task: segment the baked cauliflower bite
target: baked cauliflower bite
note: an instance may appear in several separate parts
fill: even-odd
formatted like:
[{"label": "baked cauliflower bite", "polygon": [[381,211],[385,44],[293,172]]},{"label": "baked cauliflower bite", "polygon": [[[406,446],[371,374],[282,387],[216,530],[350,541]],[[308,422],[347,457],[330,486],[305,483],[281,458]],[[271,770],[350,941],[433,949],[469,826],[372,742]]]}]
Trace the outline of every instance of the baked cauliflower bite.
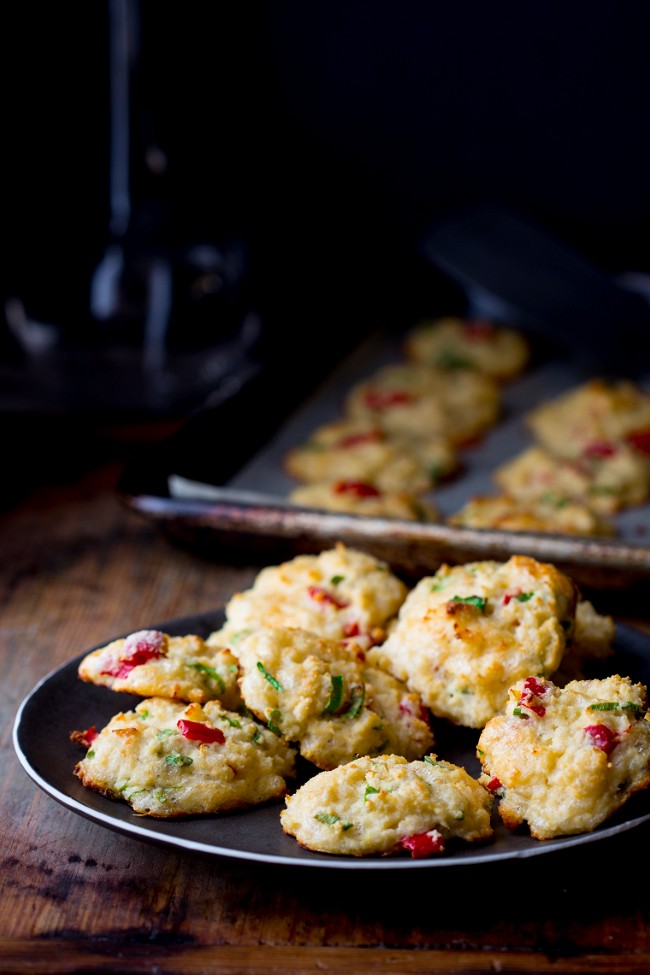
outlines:
[{"label": "baked cauliflower bite", "polygon": [[457,454],[452,445],[441,436],[412,442],[402,438],[391,437],[378,425],[363,420],[341,419],[323,425],[317,428],[306,442],[288,450],[283,458],[287,475],[305,484],[335,481],[369,483],[373,484],[382,491],[393,492],[405,491],[416,494],[429,490],[457,467]]},{"label": "baked cauliflower bite", "polygon": [[507,704],[509,687],[518,679],[530,674],[549,675],[558,669],[573,631],[578,593],[575,583],[554,566],[518,554],[505,562],[485,561],[456,566],[443,565],[434,576],[421,579],[407,597],[385,643],[369,653],[369,659],[388,670],[419,694],[433,714],[459,725],[480,728]]},{"label": "baked cauliflower bite", "polygon": [[573,458],[582,455],[591,448],[618,442],[625,442],[647,456],[650,445],[650,393],[629,379],[611,380],[594,378],[541,404],[527,414],[527,424],[539,443],[553,453]]},{"label": "baked cauliflower bite", "polygon": [[389,622],[394,618],[408,591],[407,585],[391,571],[388,564],[366,553],[339,544],[316,555],[300,555],[279,565],[265,567],[257,576],[251,588],[235,594],[226,605],[224,626],[208,637],[208,642],[230,647],[238,656],[238,642],[249,631],[263,626],[278,627],[288,626],[311,631],[327,639],[348,641],[364,649],[384,639]]},{"label": "baked cauliflower bite", "polygon": [[440,318],[422,320],[407,333],[404,343],[404,353],[409,360],[425,363],[441,369],[475,369],[500,381],[510,380],[522,372],[527,365],[530,357],[529,343],[523,334],[516,329],[484,319],[449,316]]},{"label": "baked cauliflower bite", "polygon": [[140,702],[134,710],[117,714],[97,735],[93,729],[71,735],[74,740],[89,747],[86,756],[73,769],[84,785],[110,798],[125,800],[137,814],[161,818],[210,814],[254,805],[285,796],[287,778],[295,773],[295,751],[284,741],[250,718],[224,709],[218,701],[188,705],[162,698],[151,698]]},{"label": "baked cauliflower bite", "polygon": [[82,681],[145,697],[166,697],[188,702],[203,702],[218,698],[226,708],[236,709],[242,702],[239,695],[237,658],[226,648],[207,644],[201,637],[194,635],[175,637],[156,630],[143,630],[132,633],[86,655],[79,665],[78,674]]},{"label": "baked cauliflower bite", "polygon": [[555,501],[543,498],[522,500],[504,493],[497,495],[478,495],[470,498],[462,508],[447,518],[447,523],[453,526],[508,531],[611,537],[615,532],[614,525],[587,505],[576,501]]},{"label": "baked cauliflower bite", "polygon": [[593,443],[573,458],[562,457],[539,445],[533,445],[498,467],[493,474],[494,481],[503,491],[523,502],[543,502],[557,509],[559,517],[567,503],[580,503],[605,516],[613,514],[625,508],[643,503],[650,493],[650,464],[648,458],[624,443]]},{"label": "baked cauliflower bite", "polygon": [[433,746],[433,739],[427,714],[418,695],[389,674],[365,664],[363,652],[334,641],[327,641],[308,631],[286,628],[265,628],[254,631],[239,644],[238,651],[242,675],[240,682],[241,692],[247,707],[275,733],[298,745],[301,755],[321,769],[331,769],[361,755],[378,754],[387,750],[411,759],[422,756]]},{"label": "baked cauliflower bite", "polygon": [[284,832],[295,837],[300,846],[319,852],[352,856],[387,855],[409,852],[412,857],[428,857],[443,853],[447,842],[456,841],[476,842],[489,840],[493,834],[491,823],[492,796],[462,768],[438,759],[434,754],[409,763],[404,757],[388,754],[375,758],[363,757],[332,770],[319,773],[286,798],[280,818]]},{"label": "baked cauliflower bite", "polygon": [[495,380],[476,371],[466,370],[452,373],[419,363],[394,363],[382,367],[372,376],[353,385],[344,401],[344,412],[347,417],[377,424],[392,436],[410,438],[443,437],[456,446],[461,446],[480,436],[498,420],[501,409],[501,391]]},{"label": "baked cauliflower bite", "polygon": [[480,781],[490,790],[500,796],[499,815],[507,827],[514,828],[526,822],[533,837],[540,840],[594,830],[622,806],[634,792],[647,788],[650,783],[650,723],[643,719],[647,709],[646,687],[618,675],[601,680],[572,681],[562,689],[547,680],[531,677],[519,681],[510,689],[507,713],[495,717],[487,723],[479,738],[477,752],[483,768]]},{"label": "baked cauliflower bite", "polygon": [[379,517],[421,522],[437,522],[440,516],[437,507],[430,502],[406,491],[386,491],[369,482],[349,481],[336,481],[306,484],[292,490],[289,494],[289,501],[300,506],[346,513],[368,517]]}]

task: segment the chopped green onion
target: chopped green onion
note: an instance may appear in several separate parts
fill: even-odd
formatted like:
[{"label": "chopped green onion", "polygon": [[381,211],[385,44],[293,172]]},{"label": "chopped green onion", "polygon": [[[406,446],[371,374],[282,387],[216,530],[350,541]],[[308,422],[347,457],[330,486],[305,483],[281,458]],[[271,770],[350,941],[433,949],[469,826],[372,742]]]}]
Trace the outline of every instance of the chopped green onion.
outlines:
[{"label": "chopped green onion", "polygon": [[630,701],[625,702],[600,702],[589,705],[589,710],[600,711],[606,711],[623,710],[637,712],[642,712],[644,708]]},{"label": "chopped green onion", "polygon": [[90,749],[86,754],[86,759],[95,757],[95,753],[96,754],[94,749]]},{"label": "chopped green onion", "polygon": [[534,591],[528,592],[523,592],[516,595],[514,597],[516,600],[523,603],[529,601],[534,595]]},{"label": "chopped green onion", "polygon": [[430,756],[424,756],[423,761],[435,767],[441,767],[446,768],[441,762],[435,760]]},{"label": "chopped green onion", "polygon": [[174,729],[166,728],[168,729],[163,729],[157,732],[156,733],[156,738],[160,740],[165,738],[171,735],[175,734]]},{"label": "chopped green onion", "polygon": [[144,710],[138,712],[138,716],[141,720],[145,720],[147,719],[149,715],[149,711],[145,709],[142,709]]},{"label": "chopped green onion", "polygon": [[165,759],[166,764],[173,765],[179,767],[186,767],[193,764],[193,759],[189,756],[176,753],[171,753],[166,756]]},{"label": "chopped green onion", "polygon": [[331,689],[329,699],[322,713],[323,714],[329,714],[337,712],[341,705],[343,694],[343,675],[331,675]]},{"label": "chopped green onion", "polygon": [[330,580],[331,584],[336,585],[337,585],[344,580],[345,576],[341,575],[333,575]]},{"label": "chopped green onion", "polygon": [[239,720],[231,718],[228,715],[224,714],[223,717],[231,727],[241,728],[241,723]]},{"label": "chopped green onion", "polygon": [[365,685],[363,684],[352,686],[351,693],[351,702],[347,710],[343,712],[344,716],[350,719],[357,718],[363,709],[365,701]]},{"label": "chopped green onion", "polygon": [[366,787],[364,795],[364,801],[366,801],[370,795],[377,794],[381,791],[380,790],[368,784]]},{"label": "chopped green onion", "polygon": [[282,691],[283,689],[280,683],[274,676],[270,674],[261,661],[257,661],[257,669],[262,673],[265,678],[274,689],[278,691]]},{"label": "chopped green onion", "polygon": [[261,736],[261,734],[260,730],[256,728],[253,733],[251,740],[252,743],[256,743],[260,740]]},{"label": "chopped green onion", "polygon": [[226,688],[225,683],[223,679],[216,669],[200,662],[195,662],[191,664],[192,668],[205,675],[215,682],[220,692],[224,692]]},{"label": "chopped green onion", "polygon": [[452,597],[452,601],[473,605],[480,610],[484,610],[487,603],[487,598],[474,595],[463,597],[456,595]]},{"label": "chopped green onion", "polygon": [[332,813],[320,812],[322,813],[315,814],[314,818],[327,825],[333,825],[340,821],[344,831],[346,831],[352,827],[353,823],[346,821],[341,821],[339,815]]},{"label": "chopped green onion", "polygon": [[280,724],[282,719],[282,715],[280,711],[275,709],[270,712],[267,724],[268,729],[274,734],[279,737],[282,737],[282,733],[280,728]]},{"label": "chopped green onion", "polygon": [[523,711],[521,707],[518,706],[513,709],[513,715],[526,719],[530,716],[529,715]]}]

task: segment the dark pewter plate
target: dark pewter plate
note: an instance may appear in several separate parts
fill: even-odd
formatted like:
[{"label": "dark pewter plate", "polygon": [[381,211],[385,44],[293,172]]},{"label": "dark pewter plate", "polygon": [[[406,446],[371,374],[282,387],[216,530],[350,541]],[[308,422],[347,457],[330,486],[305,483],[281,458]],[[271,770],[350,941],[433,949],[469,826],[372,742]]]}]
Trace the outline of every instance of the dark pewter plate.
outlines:
[{"label": "dark pewter plate", "polygon": [[[650,790],[636,795],[612,818],[594,832],[537,842],[523,830],[512,832],[501,825],[495,812],[495,839],[482,845],[450,845],[446,853],[434,859],[412,859],[407,856],[352,858],[316,853],[303,849],[280,829],[281,800],[245,811],[202,817],[166,820],[135,816],[128,804],[106,798],[84,787],[72,770],[84,753],[70,741],[70,732],[92,726],[102,727],[117,711],[131,709],[140,698],[81,682],[76,673],[82,654],[45,676],[24,699],[15,718],[12,741],[24,770],[45,793],[71,811],[95,823],[132,838],[181,851],[191,851],[214,856],[287,866],[365,870],[414,870],[489,863],[536,856],[607,839],[650,820]],[[650,684],[650,637],[628,626],[617,626],[616,651],[608,670]],[[475,753],[478,732],[435,723],[436,749],[440,757],[466,767],[471,774],[478,775],[479,768]],[[158,624],[154,627],[178,636],[192,632],[204,636],[223,624],[222,611]]]},{"label": "dark pewter plate", "polygon": [[288,504],[287,496],[295,485],[282,469],[286,450],[306,441],[317,426],[341,416],[342,400],[353,384],[387,363],[401,359],[399,338],[377,332],[351,352],[308,397],[276,413],[279,396],[277,377],[260,375],[233,395],[216,396],[216,403],[192,416],[175,435],[126,467],[119,490],[124,503],[184,544],[223,556],[224,550],[257,552],[263,561],[280,561],[300,553],[317,552],[340,541],[388,561],[395,570],[414,577],[434,572],[443,561],[456,564],[483,559],[505,560],[518,553],[556,564],[583,586],[612,589],[650,580],[650,504],[630,508],[615,516],[616,537],[582,537],[449,526],[444,520],[473,496],[496,493],[491,472],[533,442],[525,423],[525,414],[538,404],[586,380],[593,375],[569,360],[539,357],[527,372],[504,388],[502,419],[479,443],[461,453],[461,472],[429,496],[441,513],[440,523],[422,523],[317,510]]}]

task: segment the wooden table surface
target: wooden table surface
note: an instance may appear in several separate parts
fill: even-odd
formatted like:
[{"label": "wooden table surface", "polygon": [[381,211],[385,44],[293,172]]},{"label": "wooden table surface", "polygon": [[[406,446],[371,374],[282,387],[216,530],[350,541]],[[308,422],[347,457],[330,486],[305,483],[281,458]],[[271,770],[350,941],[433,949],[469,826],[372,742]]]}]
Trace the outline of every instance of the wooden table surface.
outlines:
[{"label": "wooden table surface", "polygon": [[[650,887],[643,878],[650,845],[650,823],[599,843],[521,861],[417,871],[342,871],[279,866],[170,850],[119,835],[72,813],[40,790],[20,766],[12,745],[12,725],[22,698],[54,667],[120,633],[174,617],[221,608],[232,593],[250,584],[261,565],[220,563],[180,548],[120,501],[115,490],[120,462],[95,463],[66,480],[41,476],[41,485],[11,502],[0,515],[2,623],[2,721],[0,957],[1,973],[262,973],[335,972],[339,973],[524,972],[650,972]],[[625,619],[650,630],[650,601],[640,607],[638,593]]]}]

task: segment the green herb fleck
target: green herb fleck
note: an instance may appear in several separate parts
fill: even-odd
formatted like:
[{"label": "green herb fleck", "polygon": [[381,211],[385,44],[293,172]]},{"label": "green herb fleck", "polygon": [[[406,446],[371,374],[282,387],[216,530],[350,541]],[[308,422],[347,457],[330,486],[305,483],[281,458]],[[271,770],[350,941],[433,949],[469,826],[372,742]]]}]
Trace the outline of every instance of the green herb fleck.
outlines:
[{"label": "green herb fleck", "polygon": [[352,827],[354,823],[347,821],[341,821],[339,816],[337,814],[323,812],[315,814],[314,818],[319,821],[327,825],[333,825],[340,822],[344,831],[346,831]]},{"label": "green herb fleck", "polygon": [[452,597],[452,601],[467,604],[473,605],[481,611],[485,609],[487,602],[487,598],[474,595],[463,597],[456,595]]},{"label": "green herb fleck", "polygon": [[174,729],[166,728],[168,729],[163,729],[157,732],[156,733],[156,738],[161,740],[175,733]]},{"label": "green herb fleck", "polygon": [[241,722],[228,716],[224,714],[223,717],[226,721],[231,727],[241,728]]},{"label": "green herb fleck", "polygon": [[350,719],[357,718],[363,709],[365,701],[365,687],[364,683],[359,685],[354,685],[351,690],[351,702],[348,708],[343,713],[344,716]]},{"label": "green herb fleck", "polygon": [[343,694],[343,675],[331,675],[331,688],[329,698],[322,714],[329,714],[336,713],[339,709],[341,705]]},{"label": "green herb fleck", "polygon": [[187,767],[193,764],[193,759],[189,756],[176,753],[170,753],[165,758],[165,763],[169,765],[173,765],[177,767]]},{"label": "green herb fleck", "polygon": [[207,676],[216,684],[219,691],[223,693],[226,689],[224,680],[215,668],[211,667],[200,662],[195,662],[190,665],[197,671]]},{"label": "green herb fleck", "polygon": [[86,754],[86,758],[89,759],[94,758],[96,753],[94,749],[90,749]]},{"label": "green herb fleck", "polygon": [[345,576],[341,575],[335,575],[331,577],[330,581],[332,585],[337,585],[342,582],[345,578]]},{"label": "green herb fleck", "polygon": [[447,768],[443,763],[436,760],[430,756],[424,756],[423,761],[435,767]]},{"label": "green herb fleck", "polygon": [[364,801],[366,801],[370,795],[377,794],[381,791],[380,790],[368,784],[365,789],[364,797]]},{"label": "green herb fleck", "polygon": [[600,702],[589,705],[589,709],[595,711],[611,711],[620,710],[631,711],[637,713],[642,712],[644,708],[630,701],[625,702]]},{"label": "green herb fleck", "polygon": [[529,592],[523,592],[516,595],[514,597],[516,600],[523,603],[529,601],[534,595],[534,590]]},{"label": "green herb fleck", "polygon": [[146,720],[149,716],[149,711],[145,709],[142,710],[138,712],[138,716],[142,721]]},{"label": "green herb fleck", "polygon": [[523,711],[521,707],[518,706],[513,709],[513,715],[526,719],[528,719],[529,715]]},{"label": "green herb fleck", "polygon": [[251,740],[252,743],[256,743],[260,740],[261,736],[261,734],[260,730],[256,728],[253,733]]},{"label": "green herb fleck", "polygon": [[257,669],[262,673],[265,678],[273,688],[277,691],[282,691],[283,689],[281,685],[277,679],[271,674],[270,674],[261,661],[257,661]]},{"label": "green herb fleck", "polygon": [[436,365],[443,369],[466,369],[473,368],[473,364],[467,357],[463,356],[452,349],[449,348],[441,350],[437,358]]},{"label": "green herb fleck", "polygon": [[279,737],[282,737],[282,733],[280,727],[282,716],[281,711],[275,709],[270,712],[267,724],[268,729],[274,734]]}]

